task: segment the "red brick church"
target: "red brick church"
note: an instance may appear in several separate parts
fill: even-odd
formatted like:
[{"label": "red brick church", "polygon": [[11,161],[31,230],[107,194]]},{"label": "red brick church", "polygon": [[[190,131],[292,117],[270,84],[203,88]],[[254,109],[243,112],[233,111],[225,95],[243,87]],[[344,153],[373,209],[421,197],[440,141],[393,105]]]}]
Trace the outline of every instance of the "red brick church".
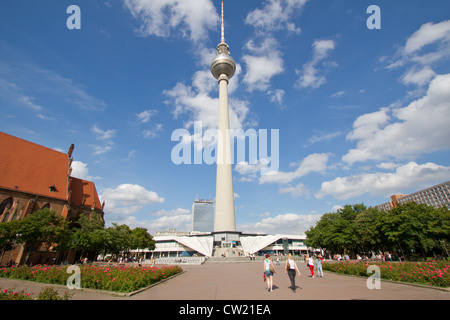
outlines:
[{"label": "red brick church", "polygon": [[[43,208],[48,208],[55,211],[67,219],[71,220],[83,213],[97,212],[103,217],[104,204],[101,203],[93,182],[76,178],[71,176],[72,155],[74,148],[73,143],[66,154],[7,134],[0,131],[0,223],[15,220],[19,220]],[[22,264],[74,262],[75,258],[75,252],[58,253],[54,252],[31,251],[27,252],[26,247],[21,244],[16,244],[12,252],[4,254],[0,265],[4,265],[10,261],[2,261],[8,259],[18,264]]]}]

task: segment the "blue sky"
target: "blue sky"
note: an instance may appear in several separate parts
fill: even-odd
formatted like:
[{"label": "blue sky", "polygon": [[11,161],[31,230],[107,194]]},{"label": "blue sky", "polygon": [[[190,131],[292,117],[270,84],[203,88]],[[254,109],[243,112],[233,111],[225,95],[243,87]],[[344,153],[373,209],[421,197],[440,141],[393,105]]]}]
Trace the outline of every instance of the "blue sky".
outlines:
[{"label": "blue sky", "polygon": [[[275,233],[300,233],[308,229],[324,213],[331,212],[346,204],[363,203],[372,206],[386,202],[392,194],[406,194],[450,179],[450,1],[275,0],[225,0],[225,38],[238,68],[229,85],[231,128],[279,130],[279,171],[275,174],[262,176],[259,171],[264,164],[238,163],[233,168],[237,230],[241,231]],[[220,39],[220,1],[202,0],[109,0],[103,1],[5,0],[0,3],[0,131],[64,152],[75,143],[73,176],[94,181],[101,199],[106,201],[105,222],[145,227],[151,232],[172,228],[189,232],[191,207],[194,198],[213,198],[215,194],[215,166],[206,164],[173,164],[170,151],[179,143],[170,139],[174,130],[184,128],[192,134],[194,121],[202,121],[203,130],[217,126],[218,85],[208,69]],[[65,12],[71,4],[80,7],[80,29],[68,29],[66,23],[72,13]],[[381,29],[369,29],[366,23],[373,13],[366,11],[371,4],[379,6]]]}]

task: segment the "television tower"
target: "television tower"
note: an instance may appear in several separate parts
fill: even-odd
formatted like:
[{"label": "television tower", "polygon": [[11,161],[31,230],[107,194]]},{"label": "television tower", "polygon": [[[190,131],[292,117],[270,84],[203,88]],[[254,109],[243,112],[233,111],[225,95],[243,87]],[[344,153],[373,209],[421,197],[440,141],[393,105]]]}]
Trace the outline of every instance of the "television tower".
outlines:
[{"label": "television tower", "polygon": [[215,214],[214,231],[236,231],[235,222],[235,214],[231,159],[229,121],[228,90],[228,83],[234,74],[236,69],[236,65],[229,51],[229,46],[225,43],[224,32],[224,25],[223,2],[222,0],[221,42],[217,45],[217,55],[211,63],[210,69],[214,77],[218,80],[219,88],[219,105],[218,128],[218,136],[216,160],[217,171],[216,174],[216,195]]}]

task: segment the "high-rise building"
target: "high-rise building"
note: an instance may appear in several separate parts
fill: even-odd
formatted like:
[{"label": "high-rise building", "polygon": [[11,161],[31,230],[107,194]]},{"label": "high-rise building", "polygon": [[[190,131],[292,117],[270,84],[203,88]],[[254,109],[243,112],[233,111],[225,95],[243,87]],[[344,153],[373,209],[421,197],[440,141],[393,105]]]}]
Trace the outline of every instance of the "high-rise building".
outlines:
[{"label": "high-rise building", "polygon": [[193,203],[192,208],[192,232],[214,232],[214,204],[212,200],[199,200],[195,199]]},{"label": "high-rise building", "polygon": [[234,197],[232,175],[229,116],[228,95],[228,83],[234,74],[236,69],[235,63],[229,52],[229,46],[225,43],[224,32],[224,25],[223,2],[222,3],[221,41],[217,47],[217,55],[213,60],[210,68],[213,75],[218,81],[219,85],[219,105],[218,128],[218,136],[216,162],[217,162],[216,180],[215,219],[214,231],[236,231],[235,218]]},{"label": "high-rise building", "polygon": [[381,204],[376,206],[378,209],[386,211],[390,210],[400,205],[410,202],[414,202],[418,204],[424,204],[438,208],[443,207],[444,205],[450,208],[450,181],[425,189],[416,192],[408,195],[392,195],[391,198],[392,201]]}]

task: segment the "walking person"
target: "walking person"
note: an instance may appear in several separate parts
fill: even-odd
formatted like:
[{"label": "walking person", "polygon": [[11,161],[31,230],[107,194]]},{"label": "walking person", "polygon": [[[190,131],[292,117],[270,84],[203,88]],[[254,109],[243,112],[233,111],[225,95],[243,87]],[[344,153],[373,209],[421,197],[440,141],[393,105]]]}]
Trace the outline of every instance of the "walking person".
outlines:
[{"label": "walking person", "polygon": [[267,286],[267,290],[270,292],[273,291],[273,276],[275,272],[275,268],[269,254],[267,254],[265,255],[264,266],[264,273],[266,277]]},{"label": "walking person", "polygon": [[321,255],[319,254],[318,258],[317,256],[315,261],[316,265],[317,273],[318,277],[322,277],[323,279],[323,273],[321,261]]},{"label": "walking person", "polygon": [[295,261],[293,260],[292,256],[293,255],[289,253],[288,255],[288,259],[286,260],[285,269],[285,273],[287,273],[291,283],[291,287],[292,292],[296,293],[296,289],[295,280],[296,272],[297,270],[298,276],[301,276],[301,274],[299,270]]},{"label": "walking person", "polygon": [[307,263],[311,273],[312,278],[314,278],[314,262],[312,257],[308,256],[306,256]]}]

